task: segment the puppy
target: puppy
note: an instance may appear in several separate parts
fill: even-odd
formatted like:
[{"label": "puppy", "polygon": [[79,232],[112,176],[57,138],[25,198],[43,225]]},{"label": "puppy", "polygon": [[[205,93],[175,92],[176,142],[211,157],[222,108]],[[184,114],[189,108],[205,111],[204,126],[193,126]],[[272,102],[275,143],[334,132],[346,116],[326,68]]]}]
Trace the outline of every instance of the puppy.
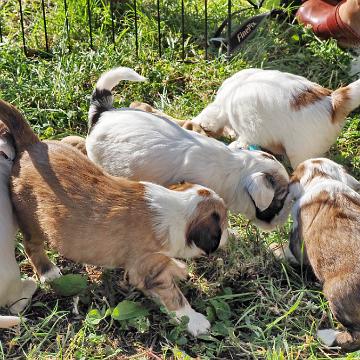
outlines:
[{"label": "puppy", "polygon": [[232,144],[232,148],[244,147],[254,144],[259,146],[276,155],[286,155],[294,168],[304,160],[323,155],[335,141],[343,126],[347,115],[353,110],[360,105],[360,80],[334,91],[327,89],[300,76],[273,70],[247,69],[237,73],[225,81],[218,91],[214,101],[209,105],[195,118],[191,122],[200,126],[212,136],[220,136],[226,128],[232,129],[236,134],[237,142]]},{"label": "puppy", "polygon": [[198,125],[188,120],[182,120],[174,118],[166,114],[161,111],[156,109],[150,105],[146,103],[135,101],[130,104],[130,109],[136,109],[151,113],[158,116],[165,118],[177,124],[187,130],[190,130],[195,131],[206,136],[207,136],[207,133]]},{"label": "puppy", "polygon": [[74,147],[84,154],[85,156],[86,154],[87,156],[85,139],[79,136],[78,136],[70,135],[72,136],[67,136],[60,141],[67,144],[68,144]]},{"label": "puppy", "polygon": [[[15,258],[15,237],[17,230],[17,225],[13,215],[12,205],[10,199],[8,185],[9,187],[9,179],[15,153],[11,136],[7,131],[4,124],[0,123],[0,280],[0,307],[5,306],[10,306],[11,313],[17,313],[23,310],[30,300],[37,287],[35,281],[31,279],[21,280],[19,268]],[[20,318],[13,316],[0,316],[0,328],[6,328],[20,324]]]},{"label": "puppy", "polygon": [[60,275],[59,269],[50,262],[44,250],[45,240],[63,255],[73,261],[112,268],[124,267],[128,274],[130,283],[145,293],[157,298],[179,318],[185,315],[189,317],[188,330],[194,335],[205,333],[210,325],[205,316],[194,311],[175,283],[175,278],[182,278],[186,275],[185,265],[172,258],[177,257],[189,258],[211,253],[227,240],[227,213],[223,200],[212,191],[199,185],[181,184],[172,190],[151,183],[137,182],[111,176],[105,173],[72,146],[56,141],[41,142],[19,112],[9,104],[0,100],[0,117],[8,127],[14,138],[17,151],[11,178],[11,194],[14,207],[24,239],[25,249],[41,281],[52,280]]},{"label": "puppy", "polygon": [[323,284],[323,290],[334,316],[348,331],[321,330],[317,333],[319,337],[327,346],[339,345],[345,350],[353,350],[360,347],[360,299],[359,295],[360,287],[360,221],[360,194],[360,183],[345,171],[343,167],[328,159],[320,158],[305,161],[297,167],[291,179],[290,194],[295,200],[292,214],[294,221],[293,228],[290,238],[290,249],[296,260],[300,263],[311,266],[316,276]]},{"label": "puppy", "polygon": [[[288,187],[289,177],[284,167],[272,156],[261,151],[251,151],[245,150],[231,151],[221,142],[184,129],[164,118],[138,110],[120,109],[116,110],[112,107],[113,101],[111,90],[120,80],[136,76],[135,72],[128,68],[117,68],[102,75],[97,84],[92,97],[89,113],[89,131],[86,141],[87,152],[90,159],[112,175],[123,176],[136,180],[146,180],[166,186],[173,183],[184,181],[201,184],[212,189],[223,198],[228,208],[234,212],[242,214],[264,229],[270,230],[285,221],[291,208],[285,203]],[[138,76],[138,81],[143,77]]]}]

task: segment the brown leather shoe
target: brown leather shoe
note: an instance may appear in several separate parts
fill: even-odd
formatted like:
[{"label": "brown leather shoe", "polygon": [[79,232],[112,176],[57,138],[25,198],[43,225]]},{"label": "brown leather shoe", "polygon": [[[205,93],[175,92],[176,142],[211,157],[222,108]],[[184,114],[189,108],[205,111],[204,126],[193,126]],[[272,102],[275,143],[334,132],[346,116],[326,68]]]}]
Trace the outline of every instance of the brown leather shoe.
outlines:
[{"label": "brown leather shoe", "polygon": [[346,0],[341,1],[339,2],[335,0],[309,0],[304,2],[298,10],[296,16],[299,22],[305,25],[310,25],[316,35],[323,39],[335,38],[338,42],[340,46],[347,47],[360,47],[360,36],[355,31],[342,21],[339,15],[339,8]]}]

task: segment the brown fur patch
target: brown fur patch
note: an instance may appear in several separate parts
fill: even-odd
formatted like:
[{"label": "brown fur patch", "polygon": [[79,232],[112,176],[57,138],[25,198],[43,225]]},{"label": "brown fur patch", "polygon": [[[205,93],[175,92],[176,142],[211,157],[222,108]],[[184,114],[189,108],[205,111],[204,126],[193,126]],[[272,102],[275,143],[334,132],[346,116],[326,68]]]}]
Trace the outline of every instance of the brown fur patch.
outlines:
[{"label": "brown fur patch", "polygon": [[286,151],[284,147],[281,143],[268,143],[270,144],[265,144],[267,145],[263,148],[269,151],[273,154],[278,155],[286,155]]},{"label": "brown fur patch", "polygon": [[330,96],[332,92],[330,89],[324,88],[318,85],[311,88],[308,88],[302,91],[297,94],[292,96],[292,98],[290,102],[290,105],[293,110],[298,111],[305,107],[315,103],[316,102],[322,100],[325,96]]},{"label": "brown fur patch", "polygon": [[67,144],[68,144],[74,147],[87,156],[86,143],[85,139],[79,136],[67,136],[60,141]]},{"label": "brown fur patch", "polygon": [[197,191],[198,194],[203,197],[208,197],[212,194],[211,193],[209,190],[205,189],[201,189]]},{"label": "brown fur patch", "polygon": [[190,183],[186,182],[180,182],[182,183],[173,184],[169,186],[168,185],[168,189],[176,191],[185,191],[193,187],[194,185]]},{"label": "brown fur patch", "polygon": [[[360,212],[360,201],[359,196],[341,192],[330,194],[326,190],[322,191],[308,203],[302,204],[297,220],[299,226],[298,230],[299,238],[295,245],[298,251],[293,251],[295,256],[301,253],[303,246],[310,264],[319,280],[324,283],[324,293],[328,300],[331,309],[334,315],[347,329],[353,336],[360,327],[360,299],[358,295],[360,290],[360,266],[359,262],[360,254],[359,240],[360,236],[360,225],[358,220]],[[358,336],[351,337],[343,335],[338,338],[338,344],[344,348],[355,346],[359,346]]]},{"label": "brown fur patch", "polygon": [[301,164],[297,166],[290,179],[290,183],[300,182],[301,178],[304,176],[306,168],[304,164],[302,162]]},{"label": "brown fur patch", "polygon": [[348,108],[349,93],[350,91],[348,87],[342,87],[335,91],[332,96],[332,106],[333,108],[331,121],[334,124],[342,123],[351,110],[353,110]]}]

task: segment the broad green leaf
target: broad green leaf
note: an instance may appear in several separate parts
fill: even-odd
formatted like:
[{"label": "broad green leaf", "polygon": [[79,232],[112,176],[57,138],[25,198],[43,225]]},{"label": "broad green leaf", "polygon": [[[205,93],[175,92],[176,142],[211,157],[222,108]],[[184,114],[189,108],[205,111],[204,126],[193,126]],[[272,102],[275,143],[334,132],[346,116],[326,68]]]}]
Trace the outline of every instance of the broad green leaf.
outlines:
[{"label": "broad green leaf", "polygon": [[111,315],[113,319],[120,321],[137,318],[144,317],[148,315],[149,311],[141,305],[135,302],[127,300],[125,300],[121,302],[113,309],[113,311]]},{"label": "broad green leaf", "polygon": [[51,282],[52,287],[57,294],[64,296],[73,296],[79,294],[84,291],[87,287],[87,278],[79,274],[68,274],[58,278]]},{"label": "broad green leaf", "polygon": [[86,322],[91,325],[95,325],[99,324],[104,317],[98,309],[91,309],[88,313],[86,317]]}]

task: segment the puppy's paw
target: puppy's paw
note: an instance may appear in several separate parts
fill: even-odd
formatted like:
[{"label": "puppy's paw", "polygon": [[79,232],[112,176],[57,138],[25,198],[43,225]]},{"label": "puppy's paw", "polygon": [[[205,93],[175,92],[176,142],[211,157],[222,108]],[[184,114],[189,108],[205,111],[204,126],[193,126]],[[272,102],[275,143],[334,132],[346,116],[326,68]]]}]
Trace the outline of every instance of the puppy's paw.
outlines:
[{"label": "puppy's paw", "polygon": [[299,265],[299,263],[291,251],[288,244],[270,243],[269,248],[273,254],[276,259],[282,261],[286,261],[290,263],[292,265]]},{"label": "puppy's paw", "polygon": [[54,265],[51,269],[40,276],[40,279],[41,283],[50,282],[62,276],[60,269],[56,266]]},{"label": "puppy's paw", "polygon": [[27,306],[31,299],[37,288],[37,284],[35,280],[33,279],[23,279],[21,280],[22,286],[22,291],[20,296],[20,300],[16,301],[10,308],[10,312],[14,314],[20,313]]},{"label": "puppy's paw", "polygon": [[183,316],[187,316],[189,319],[189,321],[187,325],[187,329],[189,333],[196,337],[197,336],[208,333],[209,330],[211,325],[210,323],[204,315],[195,311],[196,310],[192,309],[190,305],[187,305],[182,308],[176,311],[176,317],[180,320]]},{"label": "puppy's paw", "polygon": [[321,342],[327,346],[331,347],[332,346],[335,344],[337,336],[340,332],[332,329],[323,329],[317,331],[317,336]]}]

